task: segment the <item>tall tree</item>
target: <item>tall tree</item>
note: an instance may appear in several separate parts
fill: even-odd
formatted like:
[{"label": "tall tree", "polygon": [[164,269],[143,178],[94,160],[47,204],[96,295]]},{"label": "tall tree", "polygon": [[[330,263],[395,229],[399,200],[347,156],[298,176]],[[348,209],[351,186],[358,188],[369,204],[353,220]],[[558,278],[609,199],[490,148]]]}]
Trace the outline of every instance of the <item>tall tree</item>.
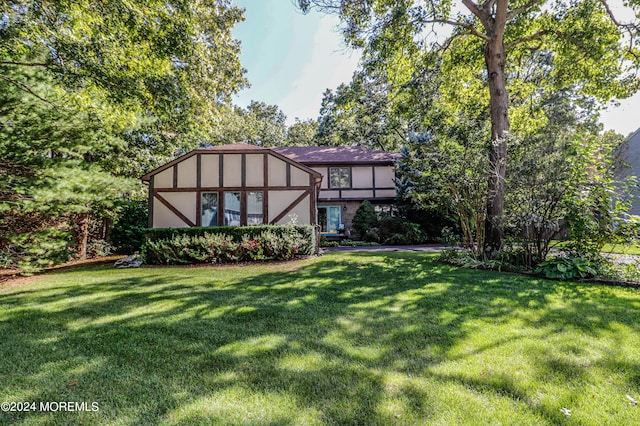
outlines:
[{"label": "tall tree", "polygon": [[[404,54],[416,50],[437,51],[446,55],[450,70],[455,73],[473,63],[476,74],[486,84],[491,122],[491,139],[489,158],[492,170],[488,178],[487,219],[485,223],[487,248],[490,253],[499,249],[502,243],[502,220],[504,212],[505,179],[507,163],[507,134],[510,128],[509,90],[518,89],[509,84],[519,60],[535,52],[544,52],[549,59],[552,77],[547,83],[561,89],[572,86],[603,101],[616,97],[627,97],[639,88],[635,73],[640,63],[640,51],[636,43],[640,30],[637,19],[625,24],[614,12],[608,0],[553,1],[549,0],[462,0],[463,8],[456,8],[448,1],[407,0],[403,1],[371,0],[297,0],[303,12],[315,7],[325,12],[337,14],[342,18],[344,38],[354,46],[364,47],[382,60],[390,63],[400,61]],[[640,2],[634,0],[625,4],[636,16],[640,11]],[[448,35],[432,37],[445,26],[452,28]]]},{"label": "tall tree", "polygon": [[[8,0],[0,4],[0,176],[9,176],[0,183],[0,248],[11,242],[16,250],[29,234],[30,227],[21,228],[13,218],[21,218],[75,235],[81,257],[85,253],[88,215],[113,214],[115,199],[135,188],[125,178],[134,178],[179,152],[189,149],[211,132],[222,107],[246,81],[239,60],[239,44],[230,31],[243,13],[228,0],[209,2],[146,0],[96,2],[91,0],[67,1]],[[47,242],[34,240],[35,253],[42,250]]]}]

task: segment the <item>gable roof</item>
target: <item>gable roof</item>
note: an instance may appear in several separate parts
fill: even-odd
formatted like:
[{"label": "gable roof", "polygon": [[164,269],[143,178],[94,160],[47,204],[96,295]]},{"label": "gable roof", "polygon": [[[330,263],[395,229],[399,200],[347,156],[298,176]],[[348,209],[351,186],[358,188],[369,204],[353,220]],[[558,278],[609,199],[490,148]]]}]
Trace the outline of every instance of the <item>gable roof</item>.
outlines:
[{"label": "gable roof", "polygon": [[399,154],[355,146],[311,146],[307,147],[276,147],[271,149],[277,152],[303,164],[336,164],[373,163],[390,164],[400,158]]},{"label": "gable roof", "polygon": [[317,178],[321,177],[320,173],[299,162],[272,149],[243,143],[238,143],[234,144],[229,144],[196,149],[185,154],[147,173],[140,178],[145,182],[149,181],[152,176],[165,170],[197,154],[221,154],[228,153],[238,154],[249,151],[253,153],[267,153],[293,165]]}]

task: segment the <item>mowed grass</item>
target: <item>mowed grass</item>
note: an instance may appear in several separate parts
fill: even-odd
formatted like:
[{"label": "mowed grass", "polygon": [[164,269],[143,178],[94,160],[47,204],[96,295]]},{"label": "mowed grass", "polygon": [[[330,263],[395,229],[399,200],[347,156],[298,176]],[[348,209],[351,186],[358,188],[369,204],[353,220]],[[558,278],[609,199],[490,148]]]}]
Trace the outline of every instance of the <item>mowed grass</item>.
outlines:
[{"label": "mowed grass", "polygon": [[335,253],[297,262],[251,266],[199,268],[146,268],[135,270],[90,268],[44,275],[25,285],[0,290],[0,401],[74,401],[100,404],[98,412],[0,413],[1,424],[86,424],[135,425],[143,424],[356,425],[475,425],[498,424],[529,425],[628,425],[640,422],[640,410],[627,396],[640,401],[640,294],[639,290],[533,279],[516,275],[454,268],[437,263],[432,253]]}]

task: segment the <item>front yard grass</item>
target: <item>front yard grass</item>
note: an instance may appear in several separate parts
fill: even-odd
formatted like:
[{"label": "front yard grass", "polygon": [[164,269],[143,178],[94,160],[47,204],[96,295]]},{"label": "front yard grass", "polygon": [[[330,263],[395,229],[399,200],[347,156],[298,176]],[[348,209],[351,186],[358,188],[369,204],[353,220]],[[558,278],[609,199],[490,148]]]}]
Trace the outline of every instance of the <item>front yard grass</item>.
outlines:
[{"label": "front yard grass", "polygon": [[122,425],[155,424],[304,424],[369,425],[410,424],[619,425],[638,424],[640,408],[631,403],[640,399],[640,290],[551,281],[509,274],[456,268],[436,263],[436,255],[423,253],[357,253],[332,253],[318,258],[282,264],[203,268],[178,267],[119,270],[93,267],[41,276],[24,285],[0,288],[0,402],[51,401],[97,402],[99,412],[0,412],[0,424],[99,424]]}]

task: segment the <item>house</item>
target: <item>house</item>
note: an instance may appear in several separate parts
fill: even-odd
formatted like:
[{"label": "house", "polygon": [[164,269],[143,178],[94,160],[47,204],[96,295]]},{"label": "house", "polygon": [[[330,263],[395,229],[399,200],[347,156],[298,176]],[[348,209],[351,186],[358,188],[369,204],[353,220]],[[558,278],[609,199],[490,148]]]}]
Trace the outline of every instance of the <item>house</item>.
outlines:
[{"label": "house", "polygon": [[316,203],[322,177],[319,173],[273,150],[245,144],[233,144],[194,150],[144,175],[141,179],[149,185],[149,228],[239,225],[284,224],[293,221],[303,224],[315,224]]},{"label": "house", "polygon": [[318,208],[317,222],[323,235],[348,236],[355,213],[362,201],[368,200],[379,210],[389,207],[394,203],[396,196],[394,166],[400,155],[396,154],[360,147],[314,147],[287,147],[273,148],[274,151],[310,168],[323,176],[317,203]]},{"label": "house", "polygon": [[194,150],[146,174],[141,179],[149,184],[149,227],[161,228],[170,227],[276,224],[285,224],[294,221],[300,224],[318,224],[323,235],[349,236],[352,219],[361,202],[366,199],[379,208],[391,205],[395,200],[394,165],[398,155],[359,147],[295,147],[267,148],[244,144],[232,144]]},{"label": "house", "polygon": [[[616,153],[617,157],[617,164],[615,176],[618,181],[620,181],[631,176],[636,176],[640,177],[640,129],[638,129],[621,144]],[[640,194],[637,194],[632,204],[629,214],[636,215],[640,215]]]}]

